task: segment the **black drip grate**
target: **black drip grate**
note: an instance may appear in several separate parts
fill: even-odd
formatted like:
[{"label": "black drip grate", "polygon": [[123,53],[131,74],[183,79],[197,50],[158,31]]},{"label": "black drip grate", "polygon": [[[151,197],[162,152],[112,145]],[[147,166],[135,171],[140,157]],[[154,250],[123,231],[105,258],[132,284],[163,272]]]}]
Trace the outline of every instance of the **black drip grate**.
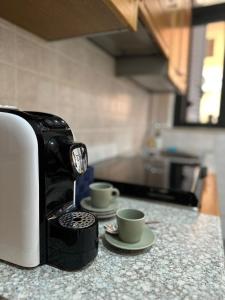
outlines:
[{"label": "black drip grate", "polygon": [[95,222],[95,218],[92,214],[85,212],[71,212],[63,215],[59,218],[59,222],[61,226],[68,228],[74,228],[78,229],[90,227]]}]

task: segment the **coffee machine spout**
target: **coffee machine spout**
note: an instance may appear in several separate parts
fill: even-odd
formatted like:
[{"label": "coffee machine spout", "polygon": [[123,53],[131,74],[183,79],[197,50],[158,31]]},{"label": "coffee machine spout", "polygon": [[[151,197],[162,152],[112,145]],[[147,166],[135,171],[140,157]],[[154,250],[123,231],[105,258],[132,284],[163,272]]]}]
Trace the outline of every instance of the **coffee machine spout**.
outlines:
[{"label": "coffee machine spout", "polygon": [[87,150],[85,145],[81,143],[74,143],[70,148],[70,158],[73,171],[74,180],[77,180],[77,178],[85,173],[87,169],[88,163],[88,159]]}]

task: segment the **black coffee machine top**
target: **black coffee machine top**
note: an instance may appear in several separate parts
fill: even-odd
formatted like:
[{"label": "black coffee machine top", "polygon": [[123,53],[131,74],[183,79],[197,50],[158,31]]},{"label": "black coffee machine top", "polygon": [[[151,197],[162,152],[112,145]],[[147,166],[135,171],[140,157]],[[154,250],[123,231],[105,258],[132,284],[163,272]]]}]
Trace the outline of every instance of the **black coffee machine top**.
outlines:
[{"label": "black coffee machine top", "polygon": [[[97,256],[98,242],[98,223],[95,217],[91,214],[77,210],[75,204],[75,181],[86,171],[88,163],[87,150],[84,144],[74,142],[72,131],[66,122],[61,118],[54,115],[37,112],[24,112],[17,110],[0,108],[0,201],[1,205],[0,218],[0,228],[7,229],[7,234],[0,229],[0,259],[8,261],[26,267],[32,267],[45,263],[67,270],[73,270],[85,266]],[[16,211],[13,221],[9,221],[12,211]]]}]

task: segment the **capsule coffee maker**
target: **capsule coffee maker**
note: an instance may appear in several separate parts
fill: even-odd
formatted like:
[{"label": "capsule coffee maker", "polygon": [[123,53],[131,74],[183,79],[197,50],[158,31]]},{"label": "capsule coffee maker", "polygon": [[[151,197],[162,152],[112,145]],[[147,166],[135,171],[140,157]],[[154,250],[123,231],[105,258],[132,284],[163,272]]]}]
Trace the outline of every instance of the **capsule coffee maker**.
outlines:
[{"label": "capsule coffee maker", "polygon": [[74,142],[72,131],[64,120],[54,115],[37,112],[25,112],[5,107],[0,109],[0,259],[25,267],[34,267],[45,263],[66,270],[71,270],[82,268],[96,257],[98,246],[98,224],[96,218],[90,213],[78,211],[75,204],[75,187],[76,179],[86,171],[88,163],[86,145]]}]

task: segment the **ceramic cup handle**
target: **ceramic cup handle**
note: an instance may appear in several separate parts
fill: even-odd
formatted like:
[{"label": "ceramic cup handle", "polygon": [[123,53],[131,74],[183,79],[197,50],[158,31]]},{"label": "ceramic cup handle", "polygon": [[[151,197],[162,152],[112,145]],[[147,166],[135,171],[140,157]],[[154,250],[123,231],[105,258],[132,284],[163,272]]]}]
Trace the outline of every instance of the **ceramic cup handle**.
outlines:
[{"label": "ceramic cup handle", "polygon": [[120,196],[120,192],[117,188],[113,188],[112,191],[112,195],[114,200],[115,199]]}]

